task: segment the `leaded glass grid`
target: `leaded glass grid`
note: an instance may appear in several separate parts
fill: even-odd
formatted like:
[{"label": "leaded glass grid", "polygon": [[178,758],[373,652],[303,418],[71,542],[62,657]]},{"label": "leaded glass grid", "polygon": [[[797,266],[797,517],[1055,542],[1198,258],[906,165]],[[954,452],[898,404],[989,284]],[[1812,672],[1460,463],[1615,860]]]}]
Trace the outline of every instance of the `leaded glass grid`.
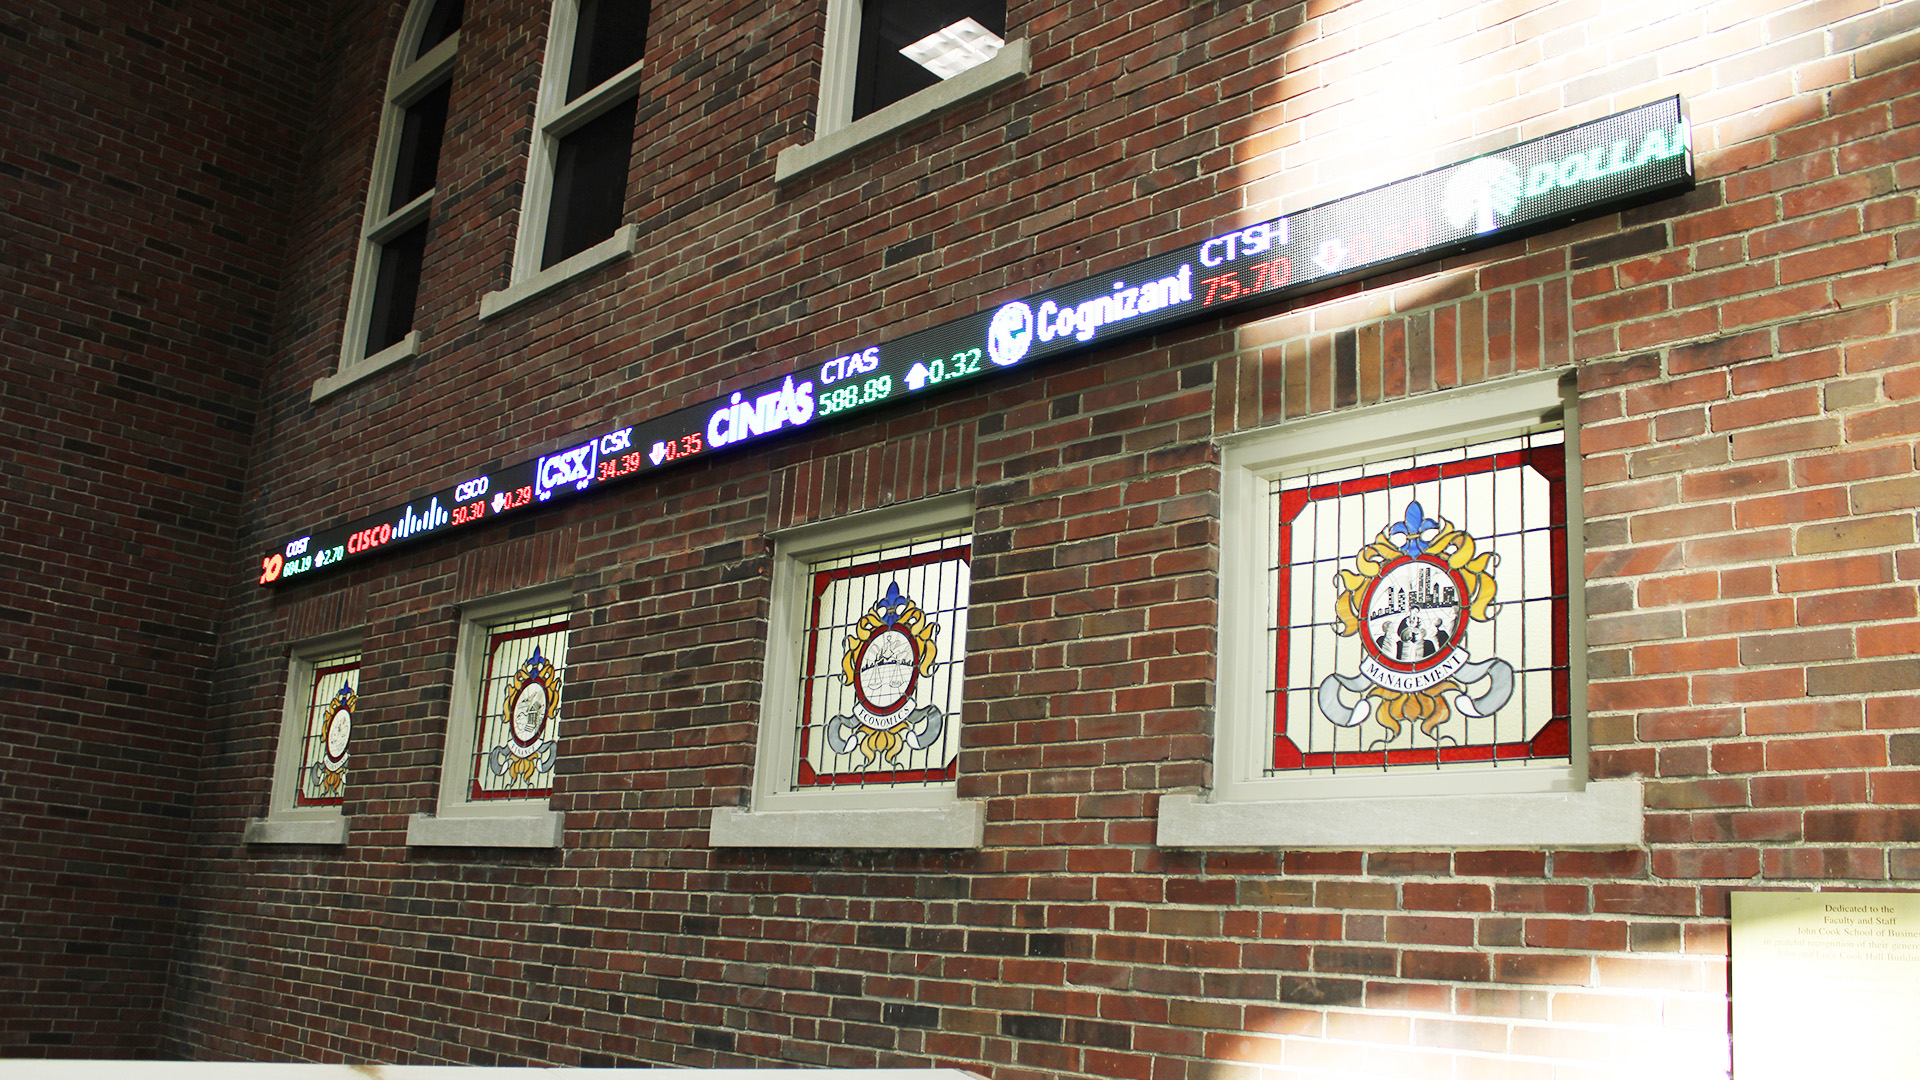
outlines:
[{"label": "leaded glass grid", "polygon": [[476,745],[470,799],[546,798],[551,795],[567,638],[567,613],[521,617],[487,627],[486,664],[479,689]]},{"label": "leaded glass grid", "polygon": [[1348,775],[1568,764],[1571,752],[1565,432],[1548,430],[1334,469],[1280,475],[1269,483],[1267,620],[1272,753],[1264,775]]},{"label": "leaded glass grid", "polygon": [[956,774],[970,572],[971,534],[963,531],[923,540],[900,543],[809,564],[806,625],[793,785],[797,789],[931,786],[952,783]]},{"label": "leaded glass grid", "polygon": [[296,806],[340,806],[343,801],[359,675],[360,655],[356,652],[329,657],[313,663],[303,731],[301,765],[295,792]]}]

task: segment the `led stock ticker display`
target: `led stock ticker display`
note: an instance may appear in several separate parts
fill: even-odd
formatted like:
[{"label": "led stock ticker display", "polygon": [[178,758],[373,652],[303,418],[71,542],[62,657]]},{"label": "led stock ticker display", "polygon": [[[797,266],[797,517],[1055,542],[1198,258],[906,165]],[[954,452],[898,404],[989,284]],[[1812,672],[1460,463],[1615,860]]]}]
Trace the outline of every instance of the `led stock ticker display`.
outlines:
[{"label": "led stock ticker display", "polygon": [[609,484],[838,417],[1061,355],[1089,350],[1148,331],[1300,295],[1373,274],[1491,245],[1692,189],[1693,171],[1685,112],[1677,96],[1241,229],[889,341],[849,343],[847,350],[701,404],[600,432],[537,458],[468,476],[406,504],[340,525],[301,534],[260,559],[259,582],[271,586],[418,540],[548,505]]}]

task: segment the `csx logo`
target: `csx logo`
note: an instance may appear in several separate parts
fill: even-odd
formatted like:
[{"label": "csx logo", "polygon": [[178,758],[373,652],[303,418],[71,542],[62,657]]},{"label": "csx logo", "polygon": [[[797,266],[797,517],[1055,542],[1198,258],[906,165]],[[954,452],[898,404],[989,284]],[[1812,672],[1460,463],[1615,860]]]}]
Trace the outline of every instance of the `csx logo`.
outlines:
[{"label": "csx logo", "polygon": [[595,444],[591,442],[558,454],[540,459],[536,471],[536,498],[546,500],[554,490],[566,484],[574,484],[577,490],[583,489],[591,482],[595,458]]}]

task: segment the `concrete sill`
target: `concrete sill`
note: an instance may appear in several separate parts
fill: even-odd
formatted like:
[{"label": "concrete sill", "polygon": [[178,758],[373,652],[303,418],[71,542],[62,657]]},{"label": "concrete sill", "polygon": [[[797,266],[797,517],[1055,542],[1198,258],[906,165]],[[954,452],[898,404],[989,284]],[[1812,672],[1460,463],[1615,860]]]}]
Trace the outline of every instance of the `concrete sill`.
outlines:
[{"label": "concrete sill", "polygon": [[782,184],[838,159],[880,139],[912,127],[957,104],[991,92],[1025,77],[1031,71],[1031,57],[1027,39],[1021,38],[1008,42],[992,59],[806,143],[781,149],[776,158],[775,181]]},{"label": "concrete sill", "polygon": [[638,227],[630,223],[621,226],[611,237],[503,289],[486,293],[481,298],[480,318],[484,320],[501,314],[527,301],[556,289],[595,268],[631,254],[637,247]]},{"label": "concrete sill", "polygon": [[715,847],[818,848],[829,849],[978,849],[983,843],[985,808],[981,801],[964,800],[941,806],[750,811],[736,807],[716,807],[710,825],[710,844]]},{"label": "concrete sill", "polygon": [[310,390],[310,402],[316,402],[370,377],[402,361],[418,355],[420,336],[418,330],[409,332],[402,340],[376,353],[346,364],[335,374],[317,379]]},{"label": "concrete sill", "polygon": [[1640,780],[1615,780],[1589,783],[1580,791],[1497,794],[1306,799],[1264,802],[1208,802],[1203,795],[1174,793],[1161,796],[1156,843],[1162,847],[1190,849],[1417,848],[1476,849],[1520,847],[1585,848],[1635,847],[1643,843],[1644,800]]}]

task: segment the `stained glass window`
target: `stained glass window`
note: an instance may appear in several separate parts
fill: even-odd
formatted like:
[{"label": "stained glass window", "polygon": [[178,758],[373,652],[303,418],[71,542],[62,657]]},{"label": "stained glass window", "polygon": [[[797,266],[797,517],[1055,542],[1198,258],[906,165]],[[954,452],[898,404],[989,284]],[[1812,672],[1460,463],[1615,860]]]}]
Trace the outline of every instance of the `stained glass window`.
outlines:
[{"label": "stained glass window", "polygon": [[808,563],[807,613],[792,786],[794,790],[922,786],[950,783],[956,775],[971,547],[969,533],[960,532]]},{"label": "stained glass window", "polygon": [[549,798],[552,791],[569,615],[563,612],[517,618],[488,627],[485,660],[479,691],[470,799]]},{"label": "stained glass window", "polygon": [[1346,774],[1567,765],[1571,751],[1565,438],[1557,429],[1321,471],[1294,471],[1270,481],[1267,576],[1271,745],[1265,775]]},{"label": "stained glass window", "polygon": [[301,743],[302,755],[295,795],[296,806],[339,806],[343,801],[359,676],[359,653],[345,653],[314,662]]}]

